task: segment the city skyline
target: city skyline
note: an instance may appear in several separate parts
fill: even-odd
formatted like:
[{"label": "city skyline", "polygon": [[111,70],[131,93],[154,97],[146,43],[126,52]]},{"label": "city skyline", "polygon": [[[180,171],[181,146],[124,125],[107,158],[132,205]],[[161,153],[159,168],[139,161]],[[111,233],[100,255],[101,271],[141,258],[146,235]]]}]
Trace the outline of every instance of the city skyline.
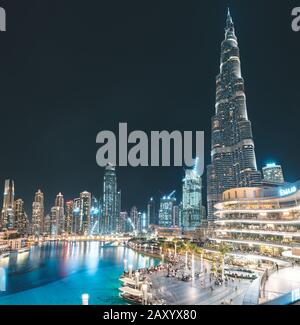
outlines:
[{"label": "city skyline", "polygon": [[[30,212],[32,198],[39,187],[45,194],[45,208],[48,212],[56,194],[60,191],[69,199],[76,197],[76,193],[86,190],[100,198],[104,169],[97,167],[95,160],[96,151],[95,136],[100,130],[117,128],[118,122],[127,121],[132,129],[155,130],[172,129],[203,129],[206,136],[205,165],[209,164],[210,120],[214,107],[214,79],[218,69],[219,44],[223,37],[224,19],[227,5],[216,2],[202,6],[194,4],[184,10],[183,15],[175,3],[169,28],[162,23],[168,6],[161,4],[162,17],[149,10],[145,17],[145,22],[140,21],[137,14],[138,8],[132,14],[132,23],[126,22],[118,14],[119,24],[111,33],[102,35],[101,31],[107,32],[105,25],[90,26],[87,21],[84,30],[87,39],[83,40],[83,35],[76,35],[88,51],[83,50],[62,20],[63,12],[56,11],[57,25],[47,31],[48,20],[41,24],[41,31],[55,38],[52,43],[61,45],[63,58],[71,57],[68,65],[56,57],[57,52],[44,44],[37,46],[38,64],[30,60],[20,72],[20,80],[13,84],[6,66],[2,66],[3,78],[2,87],[5,124],[0,132],[7,132],[9,125],[15,125],[14,134],[2,143],[3,150],[8,153],[0,163],[0,180],[13,179],[18,184],[16,194],[24,200],[26,211]],[[290,53],[289,60],[273,68],[275,62],[281,62],[284,53],[274,41],[277,34],[286,40],[286,46],[296,46],[297,34],[290,29],[290,8],[278,7],[274,4],[273,17],[282,18],[276,26],[264,26],[264,14],[268,5],[261,4],[258,11],[246,2],[244,6],[229,0],[230,8],[238,29],[246,88],[249,115],[255,137],[257,162],[259,169],[267,162],[274,160],[283,166],[286,181],[296,182],[298,158],[291,150],[295,145],[291,139],[296,138],[297,101],[296,82],[298,65],[294,64],[294,54]],[[130,187],[122,196],[126,210],[136,205],[141,209],[152,196],[158,200],[161,196],[174,188],[181,194],[181,180],[184,175],[182,168],[118,168],[119,188]],[[3,35],[3,61],[13,60],[18,68],[29,55],[37,55],[27,46],[22,52],[19,47],[25,43],[21,39],[23,35],[18,24],[11,22],[7,34]],[[117,66],[109,78],[104,61],[109,52],[102,53],[103,47],[111,45],[110,40],[120,33],[120,23],[124,31],[130,31],[138,21],[142,30],[131,37],[127,36],[128,44],[118,57],[114,51],[114,62],[107,63],[107,67]],[[81,84],[81,91],[72,99],[78,78],[72,81],[70,71],[74,64],[80,75],[87,77],[86,73],[90,72],[86,88]],[[10,57],[8,49],[12,45],[10,35],[16,38],[13,48],[24,54],[23,59]],[[49,64],[56,72],[59,68],[66,87],[55,83],[56,75],[49,70]],[[115,98],[110,101],[104,85],[107,77]],[[36,29],[31,28],[32,33],[23,38],[31,44],[38,35]],[[75,54],[64,46],[58,32],[70,37],[68,44]],[[143,34],[147,36],[140,46],[141,50],[134,55],[136,48],[135,41]],[[268,58],[267,62],[260,62],[256,48],[260,48]],[[97,47],[92,40],[99,33],[103,40],[103,46]],[[289,87],[279,87],[279,80],[286,80],[288,75],[290,80]],[[167,56],[171,63],[168,68],[159,69]],[[27,75],[28,69],[32,69],[33,78],[21,83]],[[150,23],[154,17],[158,19],[160,28],[154,26]],[[282,106],[286,115],[286,123],[281,123]],[[13,150],[17,145],[21,133],[23,141],[18,150]],[[79,8],[75,4],[73,10],[74,18],[79,14]],[[155,85],[158,79],[163,80],[164,89]],[[34,15],[36,8],[29,3],[25,4],[33,10],[29,13]],[[272,123],[262,123],[268,116],[272,116]],[[140,187],[141,176],[148,187]],[[214,19],[209,19],[203,14],[206,10]],[[99,91],[91,87],[91,82],[99,86]],[[17,97],[9,96],[13,90],[18,93]],[[255,11],[256,23],[250,24]],[[142,108],[144,113],[142,118],[137,115]],[[38,84],[35,80],[43,80],[46,85]],[[16,159],[15,152],[19,153],[23,159]],[[29,28],[35,21],[28,19]],[[10,12],[14,12],[14,4],[11,5]],[[139,65],[145,73],[141,75]],[[203,188],[207,184],[203,177]],[[93,4],[95,13],[98,5]],[[194,9],[197,17],[191,15]],[[113,9],[108,4],[106,10]],[[86,8],[86,13],[90,13],[90,8]],[[41,65],[45,70],[40,73]],[[174,64],[178,65],[175,73]],[[18,97],[23,101],[21,106]],[[275,92],[276,100],[272,99]]]}]

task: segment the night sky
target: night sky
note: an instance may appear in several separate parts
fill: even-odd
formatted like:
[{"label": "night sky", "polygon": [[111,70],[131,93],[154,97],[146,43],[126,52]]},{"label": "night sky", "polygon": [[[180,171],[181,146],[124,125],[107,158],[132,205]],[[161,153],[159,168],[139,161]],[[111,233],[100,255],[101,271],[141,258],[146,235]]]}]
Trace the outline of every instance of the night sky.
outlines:
[{"label": "night sky", "polygon": [[[103,169],[97,166],[95,158],[98,147],[95,140],[98,132],[105,129],[117,132],[119,122],[127,122],[130,130],[204,130],[206,138],[205,162],[210,163],[210,119],[214,113],[215,95],[215,80],[219,67],[220,44],[223,39],[227,6],[230,6],[241,51],[242,73],[245,80],[248,114],[252,124],[258,166],[274,160],[282,164],[286,180],[295,181],[300,178],[299,136],[300,132],[300,32],[296,33],[291,30],[291,11],[300,1],[249,0],[237,1],[184,1],[166,0],[162,1],[42,0],[9,0],[0,2],[7,12],[7,32],[0,33],[0,99],[0,137],[1,141],[0,182],[2,188],[5,178],[14,178],[16,197],[24,198],[26,211],[30,215],[34,193],[39,187],[45,194],[47,210],[53,205],[56,194],[61,191],[67,200],[78,197],[80,191],[87,190],[99,197],[102,193]],[[134,204],[143,210],[150,195],[156,197],[176,189],[181,196],[182,167],[146,168],[121,167],[117,169],[118,183],[123,195],[122,209],[128,209]],[[206,202],[206,188],[203,196]]]}]

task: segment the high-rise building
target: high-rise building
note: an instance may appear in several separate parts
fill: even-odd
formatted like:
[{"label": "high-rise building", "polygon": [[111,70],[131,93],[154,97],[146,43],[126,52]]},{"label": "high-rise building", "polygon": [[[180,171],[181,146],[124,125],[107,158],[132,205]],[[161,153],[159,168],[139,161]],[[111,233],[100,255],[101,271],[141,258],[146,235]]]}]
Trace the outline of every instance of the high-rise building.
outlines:
[{"label": "high-rise building", "polygon": [[120,233],[121,225],[120,215],[121,209],[121,191],[117,191],[117,197],[116,212],[117,216],[116,225],[116,232]]},{"label": "high-rise building", "polygon": [[132,231],[131,225],[128,219],[128,213],[125,211],[121,212],[120,213],[120,227],[119,231],[120,233],[124,233]]},{"label": "high-rise building", "polygon": [[73,200],[70,200],[65,203],[65,214],[64,223],[65,221],[64,227],[64,231],[66,234],[70,234],[72,233],[73,217],[73,204],[74,204]]},{"label": "high-rise building", "polygon": [[215,115],[212,120],[211,166],[210,164],[207,169],[207,183],[208,219],[213,221],[214,204],[222,199],[222,194],[225,190],[237,187],[246,187],[259,185],[261,182],[261,174],[257,169],[251,123],[248,118],[246,104],[246,98],[244,90],[244,81],[241,74],[241,67],[238,43],[233,22],[228,9],[225,32],[225,38],[221,46],[220,72],[216,79],[216,96]]},{"label": "high-rise building", "polygon": [[136,206],[133,206],[130,211],[130,221],[132,226],[132,230],[136,231],[137,232],[139,231],[138,226],[139,228],[139,215],[138,210]]},{"label": "high-rise building", "polygon": [[26,213],[24,209],[24,202],[22,199],[18,199],[14,201],[14,205],[15,223],[15,227],[18,231],[19,234],[23,235],[27,234],[28,230],[28,219]]},{"label": "high-rise building", "polygon": [[97,200],[93,195],[92,197],[91,209],[90,214],[90,234],[93,235],[98,235],[100,232],[100,223],[101,207],[100,200]]},{"label": "high-rise building", "polygon": [[8,179],[6,180],[5,181],[4,191],[3,202],[3,206],[1,216],[1,227],[4,229],[13,229],[15,225],[14,224],[14,181],[9,179]]},{"label": "high-rise building", "polygon": [[170,227],[174,226],[174,213],[173,208],[176,204],[176,198],[173,196],[175,192],[174,190],[172,193],[167,196],[163,196],[160,201],[159,220],[159,226],[164,227]]},{"label": "high-rise building", "polygon": [[34,200],[32,204],[32,215],[31,232],[33,236],[39,236],[43,234],[44,230],[44,202],[44,196],[40,189],[35,194]]},{"label": "high-rise building", "polygon": [[286,181],[284,181],[283,173],[281,165],[279,165],[275,163],[270,163],[268,164],[262,168],[263,174],[263,181],[267,183],[282,184]]},{"label": "high-rise building", "polygon": [[49,214],[47,214],[44,219],[44,234],[49,235],[51,235],[51,218]]},{"label": "high-rise building", "polygon": [[55,206],[51,208],[51,234],[54,235],[60,235],[64,233],[64,228],[65,224],[64,219],[64,198],[61,192],[56,197],[55,202]]},{"label": "high-rise building", "polygon": [[117,180],[116,176],[115,167],[109,164],[105,169],[104,175],[103,190],[103,203],[102,220],[102,224],[101,228],[103,233],[111,233],[116,232],[117,225],[117,221],[119,217],[117,211],[117,200],[118,202],[117,193]]},{"label": "high-rise building", "polygon": [[158,225],[158,220],[155,207],[155,202],[153,198],[152,196],[148,202],[147,207],[147,216],[150,224],[153,225]]},{"label": "high-rise building", "polygon": [[184,230],[194,230],[200,225],[202,217],[203,219],[202,212],[202,181],[200,176],[197,170],[197,165],[192,169],[186,169],[185,173],[185,177],[183,180],[183,188],[182,193],[183,197],[182,202],[182,209],[183,207],[182,214],[183,222],[182,227],[183,225]]},{"label": "high-rise building", "polygon": [[173,227],[179,227],[180,222],[179,221],[179,206],[177,205],[173,205],[173,213],[172,211],[173,219]]},{"label": "high-rise building", "polygon": [[79,234],[80,220],[80,198],[75,198],[73,201],[73,217],[72,228],[72,232],[75,234]]},{"label": "high-rise building", "polygon": [[81,193],[80,194],[80,219],[79,232],[82,234],[86,235],[90,234],[90,222],[91,202],[91,193],[85,191]]}]

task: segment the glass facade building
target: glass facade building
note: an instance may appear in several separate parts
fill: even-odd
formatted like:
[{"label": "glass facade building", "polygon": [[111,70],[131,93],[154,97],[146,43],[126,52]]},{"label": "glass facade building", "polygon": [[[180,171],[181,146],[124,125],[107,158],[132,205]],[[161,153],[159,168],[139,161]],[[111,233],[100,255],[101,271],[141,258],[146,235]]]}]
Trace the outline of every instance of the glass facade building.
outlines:
[{"label": "glass facade building", "polygon": [[246,103],[246,98],[244,88],[244,79],[242,78],[240,57],[238,43],[233,22],[228,9],[225,32],[225,38],[221,45],[220,72],[216,79],[216,95],[215,114],[212,119],[212,124],[211,163],[207,168],[207,184],[208,220],[213,220],[214,216],[214,204],[220,200],[224,191],[230,188],[256,186],[261,183],[261,174],[257,169],[253,137],[251,123],[248,117]]}]

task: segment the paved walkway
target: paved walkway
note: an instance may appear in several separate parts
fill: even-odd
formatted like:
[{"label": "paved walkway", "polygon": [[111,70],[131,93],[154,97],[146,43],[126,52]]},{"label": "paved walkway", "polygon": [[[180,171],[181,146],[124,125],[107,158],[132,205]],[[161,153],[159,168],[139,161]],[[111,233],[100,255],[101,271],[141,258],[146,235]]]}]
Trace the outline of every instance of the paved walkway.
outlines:
[{"label": "paved walkway", "polygon": [[268,281],[266,282],[264,299],[262,299],[262,302],[266,302],[266,301],[274,299],[290,291],[300,288],[300,267],[296,266],[282,269],[277,272],[276,271],[270,275]]}]

